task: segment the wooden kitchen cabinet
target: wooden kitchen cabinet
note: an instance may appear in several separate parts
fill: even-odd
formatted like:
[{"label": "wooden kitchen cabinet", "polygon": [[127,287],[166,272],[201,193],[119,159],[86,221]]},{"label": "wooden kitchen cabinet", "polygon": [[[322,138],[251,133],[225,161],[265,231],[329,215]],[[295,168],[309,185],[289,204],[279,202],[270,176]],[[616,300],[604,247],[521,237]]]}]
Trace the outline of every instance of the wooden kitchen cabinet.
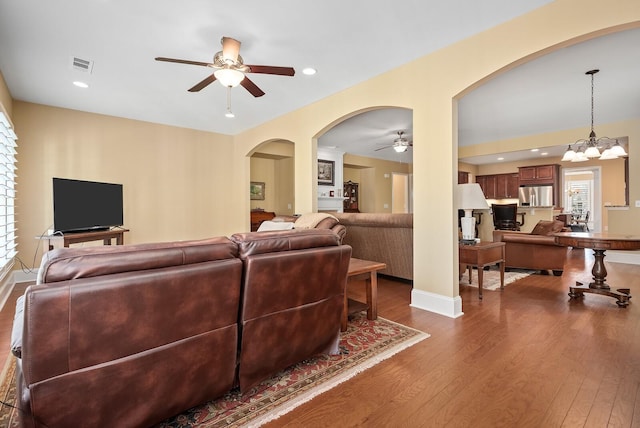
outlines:
[{"label": "wooden kitchen cabinet", "polygon": [[519,180],[521,185],[535,185],[556,184],[559,177],[559,171],[560,165],[554,164],[548,165],[539,165],[519,168]]},{"label": "wooden kitchen cabinet", "polygon": [[509,173],[505,174],[500,174],[476,176],[476,181],[482,189],[486,199],[512,199],[518,197],[519,179],[519,175],[516,173]]}]

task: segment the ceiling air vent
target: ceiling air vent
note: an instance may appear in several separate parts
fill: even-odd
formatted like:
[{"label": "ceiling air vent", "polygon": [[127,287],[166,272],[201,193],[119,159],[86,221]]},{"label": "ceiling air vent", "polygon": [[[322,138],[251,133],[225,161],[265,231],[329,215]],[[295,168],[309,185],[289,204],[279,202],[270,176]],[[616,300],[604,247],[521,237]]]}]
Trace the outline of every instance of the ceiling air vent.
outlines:
[{"label": "ceiling air vent", "polygon": [[79,71],[91,73],[93,65],[93,61],[83,59],[75,57],[73,57],[72,60],[72,68]]}]

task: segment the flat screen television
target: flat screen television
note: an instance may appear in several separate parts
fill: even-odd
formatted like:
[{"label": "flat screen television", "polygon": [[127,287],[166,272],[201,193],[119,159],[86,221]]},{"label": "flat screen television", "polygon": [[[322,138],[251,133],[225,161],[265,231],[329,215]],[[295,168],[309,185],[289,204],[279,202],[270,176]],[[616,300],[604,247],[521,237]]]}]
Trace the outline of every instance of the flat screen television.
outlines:
[{"label": "flat screen television", "polygon": [[123,185],[117,184],[59,178],[53,178],[53,193],[54,233],[61,233],[106,230],[112,227],[123,225]]}]

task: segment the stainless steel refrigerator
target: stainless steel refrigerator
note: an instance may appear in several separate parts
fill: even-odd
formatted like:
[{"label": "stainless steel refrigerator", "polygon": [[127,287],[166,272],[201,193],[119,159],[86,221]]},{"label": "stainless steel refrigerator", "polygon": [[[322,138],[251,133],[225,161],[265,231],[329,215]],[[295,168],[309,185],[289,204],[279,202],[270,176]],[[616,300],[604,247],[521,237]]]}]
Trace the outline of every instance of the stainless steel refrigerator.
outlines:
[{"label": "stainless steel refrigerator", "polygon": [[544,207],[549,207],[554,205],[553,198],[553,185],[544,185],[542,186],[521,186],[519,189],[519,206]]}]

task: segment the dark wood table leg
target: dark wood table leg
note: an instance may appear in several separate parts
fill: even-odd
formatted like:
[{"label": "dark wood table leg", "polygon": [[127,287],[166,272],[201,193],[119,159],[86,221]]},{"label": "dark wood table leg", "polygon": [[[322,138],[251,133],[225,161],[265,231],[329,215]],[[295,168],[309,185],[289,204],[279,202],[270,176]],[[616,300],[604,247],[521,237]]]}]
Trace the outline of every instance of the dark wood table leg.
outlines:
[{"label": "dark wood table leg", "polygon": [[478,279],[479,299],[482,300],[483,298],[483,279],[484,265],[478,265],[477,267],[478,275]]},{"label": "dark wood table leg", "polygon": [[[347,330],[348,314],[348,304],[347,287],[346,288],[345,286],[344,294],[344,298],[342,315],[341,322],[341,331],[344,331],[343,332]],[[348,286],[349,281],[347,279],[347,286]]]},{"label": "dark wood table leg", "polygon": [[377,271],[372,271],[369,278],[366,281],[366,299],[368,307],[367,310],[367,319],[372,320],[377,320]]}]

